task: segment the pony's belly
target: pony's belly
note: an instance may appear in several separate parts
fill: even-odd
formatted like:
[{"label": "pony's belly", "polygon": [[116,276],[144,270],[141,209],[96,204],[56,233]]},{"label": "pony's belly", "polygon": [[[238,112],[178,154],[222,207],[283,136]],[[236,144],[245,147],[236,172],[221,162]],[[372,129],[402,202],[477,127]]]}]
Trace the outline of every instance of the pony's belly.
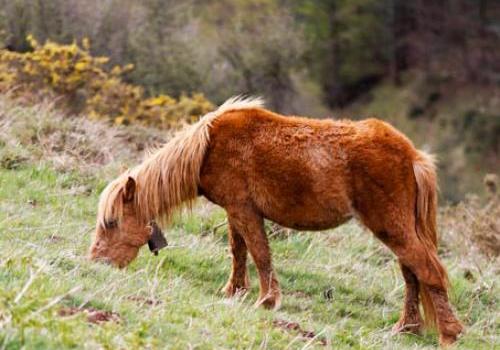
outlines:
[{"label": "pony's belly", "polygon": [[345,213],[337,210],[332,210],[325,213],[317,213],[310,209],[301,211],[294,210],[283,213],[264,213],[265,218],[285,227],[300,230],[324,230],[334,228],[341,225],[350,220],[353,216],[349,213]]}]

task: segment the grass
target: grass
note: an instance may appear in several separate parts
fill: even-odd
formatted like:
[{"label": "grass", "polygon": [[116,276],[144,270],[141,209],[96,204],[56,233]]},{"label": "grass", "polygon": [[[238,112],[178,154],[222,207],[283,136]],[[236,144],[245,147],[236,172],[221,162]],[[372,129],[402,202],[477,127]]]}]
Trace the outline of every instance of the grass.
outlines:
[{"label": "grass", "polygon": [[[274,234],[270,238],[275,266],[283,290],[283,305],[277,312],[253,308],[259,288],[255,268],[250,264],[252,289],[245,297],[228,300],[219,293],[229,275],[231,259],[228,251],[224,211],[201,199],[193,212],[179,215],[165,232],[170,245],[155,258],[145,248],[129,268],[120,270],[87,261],[86,255],[94,225],[98,195],[108,180],[118,172],[121,164],[138,161],[139,156],[130,148],[136,139],[147,144],[147,134],[136,135],[127,143],[122,129],[107,136],[120,147],[120,158],[106,158],[101,151],[107,147],[99,136],[81,137],[85,130],[96,131],[96,126],[79,128],[81,121],[68,121],[44,108],[18,108],[0,97],[0,275],[0,349],[134,349],[138,348],[155,349],[248,349],[252,348],[271,349],[435,349],[437,342],[436,334],[390,336],[390,328],[397,321],[403,300],[403,282],[396,261],[388,250],[354,222],[326,232],[295,232],[291,234]],[[470,241],[457,238],[460,225],[442,227],[442,234],[451,244],[444,244],[441,253],[449,270],[452,284],[451,299],[468,331],[459,341],[455,349],[500,349],[499,288],[499,259],[490,259],[463,248]],[[73,308],[114,312],[118,321],[92,323],[85,312],[62,316],[63,311]],[[83,151],[84,159],[94,154],[97,161],[90,161],[84,166],[79,161]],[[38,123],[28,129],[30,115],[38,116]],[[442,222],[453,222],[453,211]],[[78,147],[82,152],[71,152]]]},{"label": "grass", "polygon": [[[318,233],[299,232],[271,239],[275,264],[284,292],[283,306],[277,313],[253,308],[258,289],[255,270],[251,268],[253,287],[250,294],[241,299],[227,300],[219,293],[229,274],[230,262],[224,225],[214,233],[209,229],[225,219],[220,209],[201,201],[193,213],[180,216],[166,232],[171,246],[155,258],[144,248],[137,260],[127,269],[119,270],[100,264],[88,262],[85,258],[93,225],[98,191],[105,184],[101,180],[71,172],[59,172],[43,165],[26,165],[16,169],[0,169],[0,285],[0,346],[5,349],[34,348],[197,348],[325,348],[321,341],[327,341],[326,349],[411,349],[434,348],[436,343],[435,333],[419,337],[408,335],[390,337],[390,327],[397,320],[402,301],[403,285],[397,265],[389,252],[354,222],[333,231]],[[446,264],[450,270],[453,287],[451,298],[461,318],[467,324],[468,332],[459,342],[457,349],[499,349],[498,276],[493,266],[484,265],[474,279],[466,278],[459,257],[449,254]],[[62,307],[89,306],[118,313],[121,321],[90,324],[82,313],[66,317],[57,315]],[[299,323],[301,328],[315,332],[317,339],[303,338],[298,332],[273,326],[274,319]],[[91,191],[82,190],[82,183],[87,184]]]}]

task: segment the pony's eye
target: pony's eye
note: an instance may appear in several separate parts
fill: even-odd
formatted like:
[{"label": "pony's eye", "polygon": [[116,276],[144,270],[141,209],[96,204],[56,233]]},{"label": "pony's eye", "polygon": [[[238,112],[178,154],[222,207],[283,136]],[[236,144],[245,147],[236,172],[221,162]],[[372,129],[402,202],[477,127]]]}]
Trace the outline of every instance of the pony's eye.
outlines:
[{"label": "pony's eye", "polygon": [[117,220],[110,219],[105,222],[105,228],[108,229],[116,228],[117,226]]}]

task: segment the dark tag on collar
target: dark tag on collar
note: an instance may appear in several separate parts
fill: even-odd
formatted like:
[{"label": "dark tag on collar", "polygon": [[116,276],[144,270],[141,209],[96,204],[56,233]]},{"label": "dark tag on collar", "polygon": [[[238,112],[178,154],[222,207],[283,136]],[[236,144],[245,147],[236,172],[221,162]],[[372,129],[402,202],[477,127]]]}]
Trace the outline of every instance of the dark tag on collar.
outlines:
[{"label": "dark tag on collar", "polygon": [[150,250],[154,255],[158,255],[158,251],[168,245],[168,243],[163,233],[157,224],[153,221],[150,223],[151,231],[151,235],[149,240],[148,241],[148,246]]}]

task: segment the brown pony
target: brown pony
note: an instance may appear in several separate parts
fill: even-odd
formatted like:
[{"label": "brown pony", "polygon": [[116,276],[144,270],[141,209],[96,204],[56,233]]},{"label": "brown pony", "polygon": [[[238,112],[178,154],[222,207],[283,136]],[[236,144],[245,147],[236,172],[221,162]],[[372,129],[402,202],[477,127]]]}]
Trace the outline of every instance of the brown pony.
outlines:
[{"label": "brown pony", "polygon": [[260,282],[260,294],[256,304],[271,308],[279,307],[281,294],[277,278],[272,266],[270,249],[263,224],[265,218],[287,227],[305,230],[322,230],[335,227],[355,217],[373,232],[398,258],[406,285],[405,302],[401,317],[392,330],[418,333],[424,327],[418,304],[422,302],[427,325],[437,325],[442,345],[454,343],[463,328],[453,313],[448,300],[446,271],[437,255],[436,215],[437,197],[435,165],[432,157],[416,149],[406,137],[387,123],[374,119],[359,121],[319,120],[282,116],[263,109],[262,100],[232,98],[216,110],[204,116],[200,121],[181,132],[137,167],[123,174],[107,186],[100,197],[95,238],[90,250],[91,259],[103,259],[123,268],[135,258],[140,247],[150,240],[152,219],[167,223],[174,209],[202,195],[226,210],[229,224],[229,239],[233,258],[231,275],[223,291],[229,296],[248,289],[247,250],[252,257],[258,270]]}]

